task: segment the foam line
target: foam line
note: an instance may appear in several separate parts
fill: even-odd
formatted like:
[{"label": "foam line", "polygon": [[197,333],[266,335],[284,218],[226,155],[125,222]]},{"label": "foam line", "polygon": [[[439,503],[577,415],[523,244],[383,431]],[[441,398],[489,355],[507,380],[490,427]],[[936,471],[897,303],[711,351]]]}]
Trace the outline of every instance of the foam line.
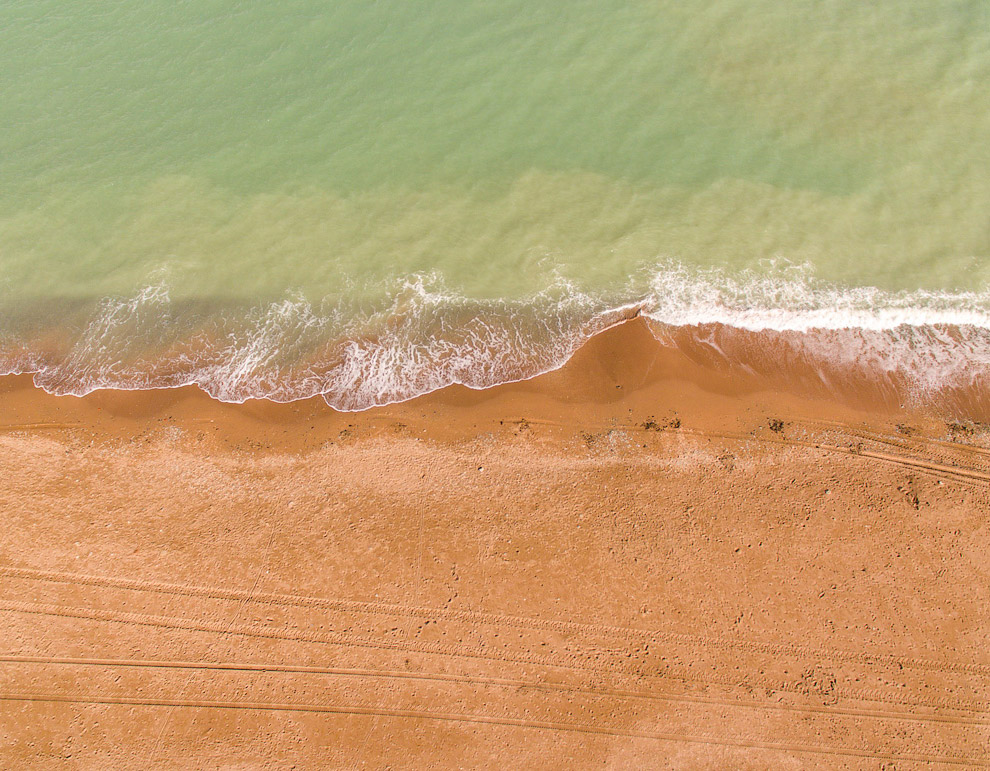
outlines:
[{"label": "foam line", "polygon": [[217,400],[236,403],[255,398],[284,402],[321,395],[337,410],[356,411],[409,399],[454,384],[480,389],[533,377],[561,367],[588,338],[635,314],[647,317],[661,343],[673,341],[672,329],[713,325],[776,334],[775,344],[785,341],[793,354],[834,367],[860,367],[880,377],[894,374],[929,396],[945,388],[967,387],[990,373],[990,292],[887,292],[874,287],[838,287],[815,279],[807,268],[785,268],[765,274],[694,270],[667,262],[622,298],[595,296],[563,281],[524,300],[471,300],[447,289],[439,276],[417,276],[398,282],[379,309],[361,312],[343,306],[317,307],[303,297],[289,297],[251,309],[241,316],[178,313],[164,284],[148,285],[129,299],[104,298],[84,328],[59,349],[44,351],[34,340],[5,338],[0,373],[32,373],[36,384],[50,393],[80,396],[100,389],[138,390],[196,385]]}]

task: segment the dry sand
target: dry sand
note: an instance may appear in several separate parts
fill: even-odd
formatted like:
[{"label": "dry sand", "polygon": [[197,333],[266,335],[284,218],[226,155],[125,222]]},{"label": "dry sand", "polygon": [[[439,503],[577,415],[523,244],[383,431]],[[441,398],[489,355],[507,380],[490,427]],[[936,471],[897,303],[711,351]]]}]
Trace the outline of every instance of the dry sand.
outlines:
[{"label": "dry sand", "polygon": [[4,767],[189,768],[910,768],[928,764],[990,765],[990,458],[984,426],[873,404],[760,389],[657,344],[639,319],[596,337],[561,371],[479,393],[455,387],[401,405],[355,414],[337,414],[320,402],[220,405],[194,389],[51,398],[20,377],[0,379],[0,763]]}]

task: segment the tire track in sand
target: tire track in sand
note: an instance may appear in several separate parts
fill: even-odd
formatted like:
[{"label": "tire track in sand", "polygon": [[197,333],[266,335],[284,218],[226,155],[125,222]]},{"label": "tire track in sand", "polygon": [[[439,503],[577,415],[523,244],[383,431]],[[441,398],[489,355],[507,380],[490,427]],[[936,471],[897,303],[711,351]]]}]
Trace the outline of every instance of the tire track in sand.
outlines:
[{"label": "tire track in sand", "polygon": [[990,767],[990,761],[982,758],[911,753],[879,753],[854,747],[743,740],[699,734],[695,735],[551,721],[541,721],[486,714],[462,714],[434,711],[397,709],[360,705],[318,704],[231,701],[181,700],[32,693],[0,693],[0,701],[17,701],[59,703],[244,710],[290,711],[345,715],[363,715],[436,721],[459,722],[608,736],[617,736],[745,749],[760,749],[794,753],[857,757],[866,759]]},{"label": "tire track in sand", "polygon": [[990,717],[967,717],[855,709],[830,706],[787,704],[665,693],[582,686],[544,681],[524,680],[431,672],[329,667],[267,663],[252,663],[55,657],[0,655],[0,663],[104,667],[109,668],[135,668],[222,671],[265,674],[270,673],[337,676],[377,679],[422,680],[547,691],[555,691],[605,697],[711,705],[759,710],[806,713],[913,722],[932,722],[963,725],[990,725]]},{"label": "tire track in sand", "polygon": [[746,640],[571,621],[532,618],[470,610],[442,609],[391,603],[359,601],[276,593],[252,593],[246,590],[180,584],[139,579],[129,579],[7,566],[0,566],[0,576],[21,579],[85,585],[144,592],[196,597],[222,601],[242,601],[266,605],[297,607],[320,607],[339,611],[440,620],[452,620],[553,632],[594,634],[607,637],[696,645],[725,650],[744,650],[771,655],[782,654],[803,658],[911,668],[935,672],[948,672],[990,677],[990,666],[972,662],[950,662],[889,654],[815,648],[798,644]]},{"label": "tire track in sand", "polygon": [[[223,635],[236,635],[262,639],[283,640],[357,648],[409,651],[426,654],[585,671],[603,675],[625,674],[638,677],[659,677],[625,665],[597,666],[569,652],[558,654],[559,658],[537,654],[508,654],[494,650],[489,652],[470,650],[447,643],[427,642],[393,642],[333,632],[303,632],[298,630],[231,626],[222,623],[136,613],[14,601],[0,601],[0,611],[6,611],[114,623],[139,625],[178,631],[202,632]],[[911,700],[892,699],[889,695],[875,689],[836,689],[833,693],[836,697],[906,706],[980,712],[986,711],[987,703],[966,699],[931,698]],[[707,677],[670,675],[669,678],[730,687],[745,686],[801,694],[805,693],[798,685],[774,680],[768,677]]]}]

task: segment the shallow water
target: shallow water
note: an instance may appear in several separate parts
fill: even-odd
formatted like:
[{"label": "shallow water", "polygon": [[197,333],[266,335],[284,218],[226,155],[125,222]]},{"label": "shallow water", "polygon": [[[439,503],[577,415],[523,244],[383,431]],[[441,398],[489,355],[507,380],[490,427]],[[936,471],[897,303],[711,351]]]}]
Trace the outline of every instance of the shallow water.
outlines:
[{"label": "shallow water", "polygon": [[850,329],[829,346],[804,346],[822,360],[848,359],[916,383],[920,394],[984,381],[990,358],[990,7],[984,2],[856,2],[837,0],[674,2],[428,0],[254,3],[143,0],[104,4],[16,0],[0,7],[0,336],[4,371],[35,371],[38,384],[57,393],[197,383],[219,399],[294,398],[323,393],[332,405],[356,410],[458,382],[481,387],[557,367],[585,337],[616,319],[613,309],[639,303],[649,316],[670,326],[724,322],[744,329],[796,331]]}]

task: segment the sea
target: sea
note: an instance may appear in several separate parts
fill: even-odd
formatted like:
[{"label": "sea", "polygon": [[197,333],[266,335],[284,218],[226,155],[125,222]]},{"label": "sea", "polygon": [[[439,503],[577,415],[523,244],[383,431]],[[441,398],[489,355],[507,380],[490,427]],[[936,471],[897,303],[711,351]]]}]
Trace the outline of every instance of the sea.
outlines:
[{"label": "sea", "polygon": [[219,401],[323,399],[343,411],[402,401],[456,383],[480,389],[561,367],[587,339],[632,314],[644,317],[662,345],[704,339],[729,368],[736,350],[719,342],[736,329],[767,358],[820,373],[823,385],[848,376],[897,383],[923,403],[990,384],[990,2],[980,0],[315,0],[1,0],[0,5],[0,374],[26,373],[53,395],[196,385]]}]

